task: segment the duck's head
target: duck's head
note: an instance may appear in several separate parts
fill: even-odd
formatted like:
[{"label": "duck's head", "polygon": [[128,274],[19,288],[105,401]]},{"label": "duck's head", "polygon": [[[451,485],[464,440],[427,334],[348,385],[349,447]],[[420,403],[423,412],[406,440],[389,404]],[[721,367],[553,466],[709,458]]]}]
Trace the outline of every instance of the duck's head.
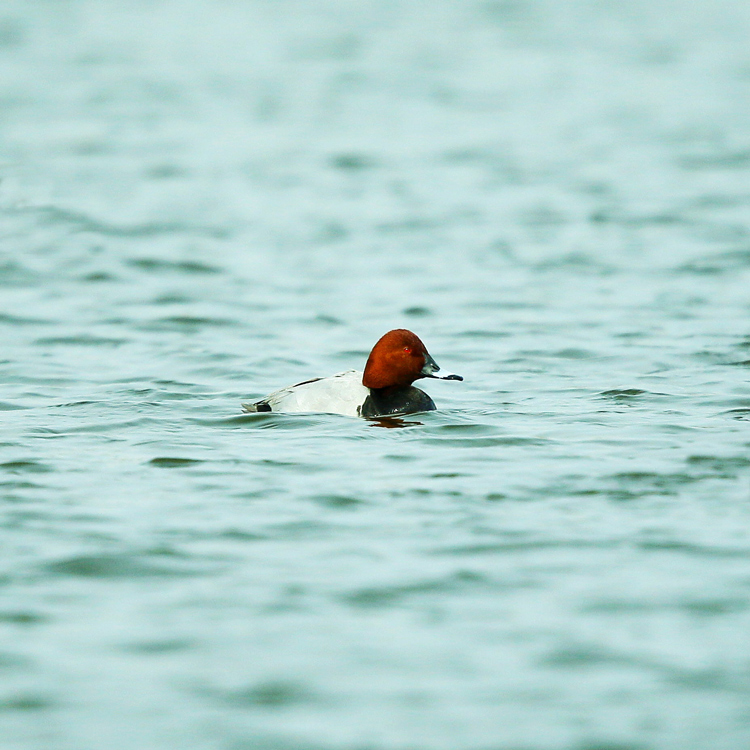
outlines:
[{"label": "duck's head", "polygon": [[410,386],[416,380],[425,377],[448,380],[464,380],[461,376],[444,372],[439,374],[440,368],[428,352],[425,346],[416,334],[406,329],[395,329],[382,336],[372,349],[366,364],[363,376],[363,386],[372,389],[378,389]]}]

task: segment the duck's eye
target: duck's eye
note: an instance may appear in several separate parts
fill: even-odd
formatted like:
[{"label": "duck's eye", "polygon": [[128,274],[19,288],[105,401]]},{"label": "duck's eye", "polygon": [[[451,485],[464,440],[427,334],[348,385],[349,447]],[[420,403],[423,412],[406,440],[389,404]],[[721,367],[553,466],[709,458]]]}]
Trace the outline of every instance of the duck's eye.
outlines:
[{"label": "duck's eye", "polygon": [[412,350],[409,346],[403,348],[403,352],[409,354],[413,351]]}]

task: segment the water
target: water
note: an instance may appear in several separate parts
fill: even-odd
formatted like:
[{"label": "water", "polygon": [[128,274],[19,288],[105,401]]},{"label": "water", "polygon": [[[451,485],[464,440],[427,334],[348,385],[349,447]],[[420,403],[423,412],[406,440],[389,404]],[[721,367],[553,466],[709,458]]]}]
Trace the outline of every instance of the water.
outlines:
[{"label": "water", "polygon": [[[3,750],[176,749],[267,750],[743,750],[750,746],[750,57],[750,6],[743,2],[344,2],[335,0],[144,2],[6,0],[0,11],[0,487],[0,734]],[[465,377],[464,383],[427,383],[440,410],[389,425],[328,415],[240,415],[240,403],[292,382],[362,365],[373,342],[399,325],[416,330],[440,365]]]}]

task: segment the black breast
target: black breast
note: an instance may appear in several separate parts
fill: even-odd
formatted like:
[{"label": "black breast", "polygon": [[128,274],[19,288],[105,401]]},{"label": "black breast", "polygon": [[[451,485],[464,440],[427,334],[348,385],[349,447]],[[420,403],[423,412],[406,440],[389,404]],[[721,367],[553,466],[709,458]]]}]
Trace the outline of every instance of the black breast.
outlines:
[{"label": "black breast", "polygon": [[366,418],[371,418],[383,416],[406,414],[435,410],[436,406],[428,394],[412,386],[395,390],[389,389],[370,389],[370,394],[365,400],[361,408],[360,415]]}]

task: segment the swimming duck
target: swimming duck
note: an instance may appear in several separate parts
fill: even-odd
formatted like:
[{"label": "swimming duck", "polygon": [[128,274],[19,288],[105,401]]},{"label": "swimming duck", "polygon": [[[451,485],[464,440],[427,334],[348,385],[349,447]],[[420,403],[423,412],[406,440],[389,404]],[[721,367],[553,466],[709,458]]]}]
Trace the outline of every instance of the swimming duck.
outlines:
[{"label": "swimming duck", "polygon": [[436,409],[434,402],[428,394],[412,385],[415,380],[423,378],[463,381],[462,376],[442,371],[417,335],[407,329],[394,329],[381,337],[371,351],[363,372],[350,370],[327,377],[309,380],[279,390],[254,403],[242,404],[244,412],[324,412],[369,418],[416,413]]}]

